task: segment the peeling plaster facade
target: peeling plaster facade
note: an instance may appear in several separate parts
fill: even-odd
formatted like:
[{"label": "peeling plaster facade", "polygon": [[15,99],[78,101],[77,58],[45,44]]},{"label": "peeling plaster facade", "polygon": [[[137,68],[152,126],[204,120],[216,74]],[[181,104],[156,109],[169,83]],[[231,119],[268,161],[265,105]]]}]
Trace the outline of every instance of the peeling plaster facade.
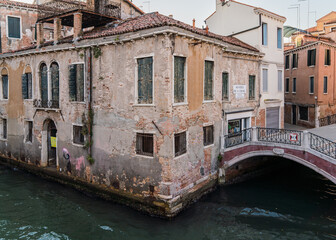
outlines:
[{"label": "peeling plaster facade", "polygon": [[[8,123],[8,138],[0,141],[0,152],[3,157],[42,168],[46,165],[44,154],[46,142],[44,136],[47,130],[47,122],[52,119],[57,129],[57,165],[55,171],[58,176],[69,176],[104,188],[115,193],[137,201],[145,201],[161,210],[154,213],[166,216],[174,216],[187,205],[215,186],[219,167],[218,157],[223,149],[223,136],[227,134],[227,119],[247,114],[250,118],[251,126],[265,126],[260,123],[259,96],[253,101],[248,101],[248,93],[241,99],[236,99],[231,86],[229,101],[222,102],[222,72],[230,73],[230,85],[248,85],[249,75],[256,75],[256,92],[259,92],[261,54],[215,39],[170,26],[143,30],[143,31],[115,36],[81,41],[70,44],[64,44],[0,56],[2,69],[7,69],[9,78],[9,99],[0,101],[0,113],[2,118],[6,118]],[[49,70],[52,62],[58,62],[60,75],[59,81],[60,105],[58,109],[46,109],[34,107],[33,100],[22,100],[21,75],[31,69],[33,81],[33,99],[41,99],[39,68],[41,63],[45,63]],[[83,147],[73,143],[73,125],[83,125],[83,117],[88,115],[87,107],[89,100],[89,65],[91,61],[92,81],[92,107],[94,114],[92,156],[96,162],[92,165],[89,164],[87,151]],[[153,56],[154,88],[153,105],[137,105],[137,58]],[[69,102],[69,72],[68,68],[71,63],[85,63],[85,103]],[[182,104],[174,104],[174,68],[174,56],[186,56],[186,76],[187,102]],[[204,60],[214,61],[214,101],[203,101],[204,83]],[[136,133],[154,133],[154,157],[136,155]],[[187,131],[187,154],[174,158],[174,134]],[[203,126],[214,125],[214,144],[203,147]],[[33,121],[33,143],[25,143],[26,130],[24,125],[26,120]],[[90,52],[96,44],[100,47],[102,55],[90,61]],[[69,154],[69,159],[65,158],[65,153]],[[234,109],[241,109],[238,113]]]}]

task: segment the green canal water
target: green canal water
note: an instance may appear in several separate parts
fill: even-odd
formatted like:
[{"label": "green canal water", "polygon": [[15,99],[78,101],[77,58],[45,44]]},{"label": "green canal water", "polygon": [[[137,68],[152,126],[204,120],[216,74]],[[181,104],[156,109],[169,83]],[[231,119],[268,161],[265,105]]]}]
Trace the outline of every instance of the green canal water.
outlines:
[{"label": "green canal water", "polygon": [[124,239],[128,240],[139,239],[209,240],[216,239],[234,240],[285,239],[301,240],[306,239],[336,239],[336,186],[313,172],[304,168],[295,166],[239,184],[220,188],[189,208],[172,221],[168,221],[147,216],[125,207],[86,196],[76,191],[51,182],[45,181],[23,172],[6,168],[0,166],[0,239],[62,239],[85,240]]}]

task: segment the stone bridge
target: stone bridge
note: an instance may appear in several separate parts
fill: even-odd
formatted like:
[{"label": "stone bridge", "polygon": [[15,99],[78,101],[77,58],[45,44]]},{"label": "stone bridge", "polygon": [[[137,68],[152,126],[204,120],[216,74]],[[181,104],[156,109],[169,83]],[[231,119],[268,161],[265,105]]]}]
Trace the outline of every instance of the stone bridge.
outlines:
[{"label": "stone bridge", "polygon": [[336,143],[327,139],[307,131],[297,131],[282,129],[252,128],[244,130],[242,133],[232,136],[225,136],[223,140],[223,146],[224,148],[222,165],[219,174],[219,176],[223,178],[227,169],[247,159],[262,156],[273,156],[282,157],[286,159],[291,160],[310,168],[336,184]]}]

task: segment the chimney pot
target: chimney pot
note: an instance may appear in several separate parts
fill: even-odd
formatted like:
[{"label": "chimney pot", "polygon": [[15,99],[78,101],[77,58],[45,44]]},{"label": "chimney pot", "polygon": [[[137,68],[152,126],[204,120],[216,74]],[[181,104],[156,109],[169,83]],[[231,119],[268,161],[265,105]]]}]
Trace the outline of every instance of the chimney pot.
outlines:
[{"label": "chimney pot", "polygon": [[195,23],[196,23],[195,17],[193,20],[193,29],[197,28],[196,27]]},{"label": "chimney pot", "polygon": [[206,26],[206,34],[210,33],[209,32],[209,28],[207,24]]}]

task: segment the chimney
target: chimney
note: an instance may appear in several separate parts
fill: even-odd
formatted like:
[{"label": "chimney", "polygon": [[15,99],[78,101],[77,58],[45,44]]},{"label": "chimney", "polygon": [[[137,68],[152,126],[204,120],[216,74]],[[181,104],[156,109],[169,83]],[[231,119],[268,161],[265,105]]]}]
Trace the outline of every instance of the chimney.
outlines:
[{"label": "chimney", "polygon": [[61,19],[59,18],[55,18],[54,21],[54,44],[56,45],[62,37],[61,28],[62,30]]},{"label": "chimney", "polygon": [[78,13],[78,12],[73,14],[74,18],[74,33],[73,40],[76,41],[80,38],[82,37],[82,13]]},{"label": "chimney", "polygon": [[95,8],[95,0],[87,0],[86,3],[87,3],[87,7],[91,10],[94,10]]},{"label": "chimney", "polygon": [[205,31],[206,29],[206,34],[210,33],[209,32],[209,28],[207,24],[206,27]]},{"label": "chimney", "polygon": [[43,23],[37,23],[36,26],[35,32],[36,30],[37,45],[38,47],[44,43],[44,34]]},{"label": "chimney", "polygon": [[197,20],[193,19],[193,29],[197,28],[196,27],[195,25],[196,21]]},{"label": "chimney", "polygon": [[171,14],[168,16],[171,18],[173,18],[173,15]]}]

